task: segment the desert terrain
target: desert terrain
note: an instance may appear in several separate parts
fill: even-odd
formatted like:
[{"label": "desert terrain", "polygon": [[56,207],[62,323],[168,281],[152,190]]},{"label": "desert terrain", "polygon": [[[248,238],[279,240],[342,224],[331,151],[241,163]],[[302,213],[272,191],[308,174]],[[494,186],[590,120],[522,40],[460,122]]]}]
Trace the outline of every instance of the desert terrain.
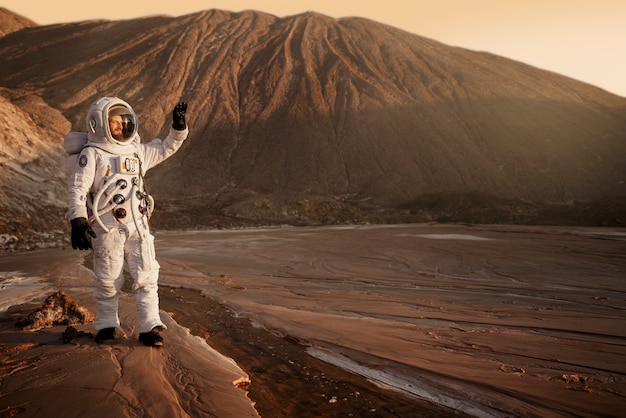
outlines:
[{"label": "desert terrain", "polygon": [[[15,331],[10,322],[57,288],[66,292],[87,308],[93,309],[88,253],[56,248],[0,256],[4,292],[14,289],[23,303],[3,307],[1,412],[20,409],[34,417],[33,408],[87,395],[109,400],[108,405],[127,416],[156,416],[165,407],[174,416],[247,416],[239,413],[266,416],[363,416],[365,410],[373,416],[620,416],[626,403],[626,334],[624,327],[626,300],[626,232],[621,229],[511,226],[413,225],[254,229],[156,233],[157,256],[161,265],[162,315],[167,318],[166,345],[161,351],[140,346],[136,340],[132,297],[123,296],[123,337],[112,344],[99,346],[86,336],[69,345],[57,341],[64,327],[34,332]],[[307,363],[315,358],[330,367],[327,372]],[[64,415],[87,410],[65,404]],[[334,369],[342,377],[321,379]],[[232,383],[250,380],[243,390]],[[78,327],[93,334],[92,324]]]}]

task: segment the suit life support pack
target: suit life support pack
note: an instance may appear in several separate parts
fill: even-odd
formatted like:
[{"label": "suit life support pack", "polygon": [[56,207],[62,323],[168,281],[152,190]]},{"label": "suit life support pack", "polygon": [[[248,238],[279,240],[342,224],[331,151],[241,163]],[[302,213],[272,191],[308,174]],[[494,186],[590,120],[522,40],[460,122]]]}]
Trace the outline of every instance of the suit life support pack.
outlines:
[{"label": "suit life support pack", "polygon": [[64,149],[67,155],[66,158],[66,174],[69,180],[74,174],[80,153],[86,145],[88,140],[88,134],[83,132],[69,132],[64,138]]}]

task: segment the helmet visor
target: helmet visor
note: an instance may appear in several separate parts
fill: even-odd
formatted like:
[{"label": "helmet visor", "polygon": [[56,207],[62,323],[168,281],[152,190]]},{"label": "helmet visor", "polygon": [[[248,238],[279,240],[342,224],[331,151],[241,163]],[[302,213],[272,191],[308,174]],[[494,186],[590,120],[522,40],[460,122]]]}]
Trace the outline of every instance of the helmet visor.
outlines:
[{"label": "helmet visor", "polygon": [[127,141],[133,137],[136,132],[136,122],[135,115],[130,111],[124,107],[116,107],[109,110],[108,122],[110,134],[115,139],[119,141]]},{"label": "helmet visor", "polygon": [[122,135],[125,141],[129,139],[134,135],[136,125],[134,116],[130,114],[124,114],[126,115],[121,115],[122,119]]}]

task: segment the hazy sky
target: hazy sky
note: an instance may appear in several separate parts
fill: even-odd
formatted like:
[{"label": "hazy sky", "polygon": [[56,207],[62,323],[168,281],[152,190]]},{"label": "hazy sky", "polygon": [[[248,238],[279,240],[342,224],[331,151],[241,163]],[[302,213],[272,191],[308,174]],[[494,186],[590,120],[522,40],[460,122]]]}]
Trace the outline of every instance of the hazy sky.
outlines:
[{"label": "hazy sky", "polygon": [[178,16],[206,9],[219,9],[237,11],[252,9],[283,17],[307,11],[314,11],[334,17],[360,16],[400,28],[412,33],[428,37],[450,45],[490,52],[558,73],[598,86],[626,98],[626,0],[407,0],[386,0],[373,2],[365,0],[278,0],[274,1],[232,0],[153,0],[149,1],[111,0],[90,2],[70,0],[58,0],[44,3],[40,0],[0,0],[0,6],[22,15],[42,25],[91,19],[126,19],[155,14]]}]

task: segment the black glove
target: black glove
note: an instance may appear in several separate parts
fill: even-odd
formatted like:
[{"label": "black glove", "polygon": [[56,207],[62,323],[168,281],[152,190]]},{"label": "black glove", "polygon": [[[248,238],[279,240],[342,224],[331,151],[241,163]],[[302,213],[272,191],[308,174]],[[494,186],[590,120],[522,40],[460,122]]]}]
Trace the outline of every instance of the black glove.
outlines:
[{"label": "black glove", "polygon": [[86,218],[82,217],[73,219],[70,221],[72,229],[71,234],[71,240],[73,249],[87,250],[92,248],[91,238],[97,238],[95,233],[90,226]]},{"label": "black glove", "polygon": [[186,127],[185,115],[187,108],[187,102],[181,102],[176,105],[173,111],[173,123],[172,125],[173,129],[181,131],[185,129]]}]

